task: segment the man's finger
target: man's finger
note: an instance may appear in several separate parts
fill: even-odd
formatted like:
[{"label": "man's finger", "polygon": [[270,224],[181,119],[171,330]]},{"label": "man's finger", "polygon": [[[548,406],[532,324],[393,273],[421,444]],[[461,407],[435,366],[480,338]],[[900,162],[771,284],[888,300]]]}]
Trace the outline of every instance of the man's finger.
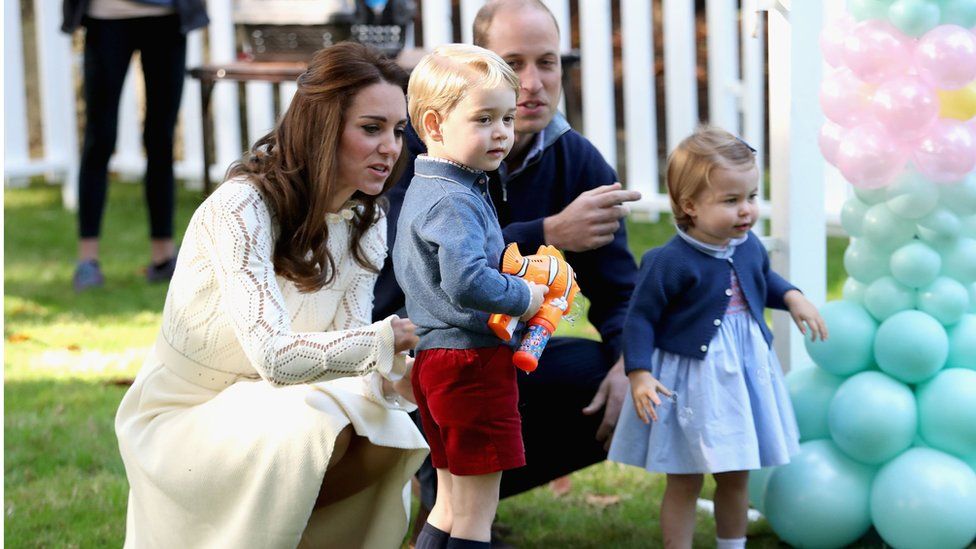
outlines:
[{"label": "man's finger", "polygon": [[606,185],[602,185],[589,190],[582,193],[578,196],[588,195],[586,196],[593,196],[605,194],[605,193],[620,190],[623,186],[618,182],[614,182],[616,183]]},{"label": "man's finger", "polygon": [[630,190],[616,189],[606,191],[600,194],[597,198],[597,206],[603,208],[619,205],[625,202],[633,202],[641,199],[641,192]]},{"label": "man's finger", "polygon": [[601,409],[607,401],[607,390],[602,383],[599,389],[590,404],[583,408],[582,413],[586,415],[592,415]]}]

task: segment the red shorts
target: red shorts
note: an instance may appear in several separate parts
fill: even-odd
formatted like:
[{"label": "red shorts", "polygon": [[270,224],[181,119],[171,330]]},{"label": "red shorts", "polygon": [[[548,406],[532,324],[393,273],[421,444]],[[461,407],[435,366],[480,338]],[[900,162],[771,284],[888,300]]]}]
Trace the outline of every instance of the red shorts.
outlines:
[{"label": "red shorts", "polygon": [[518,388],[515,368],[512,363],[513,350],[504,346],[473,349],[429,349],[418,352],[412,371],[412,383],[422,423],[431,451],[433,468],[447,469],[454,475],[481,475],[525,466],[525,455],[521,432],[521,420],[518,408]]}]

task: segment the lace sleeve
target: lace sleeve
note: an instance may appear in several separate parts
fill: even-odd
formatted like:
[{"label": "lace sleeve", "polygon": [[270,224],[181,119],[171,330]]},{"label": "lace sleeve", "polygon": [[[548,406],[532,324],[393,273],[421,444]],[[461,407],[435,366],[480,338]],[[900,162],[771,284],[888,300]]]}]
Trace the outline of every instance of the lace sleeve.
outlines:
[{"label": "lace sleeve", "polygon": [[267,207],[258,190],[245,183],[223,185],[212,198],[210,222],[205,228],[209,237],[206,245],[221,289],[221,312],[228,316],[246,356],[262,378],[275,385],[288,385],[351,376],[359,376],[375,371],[388,375],[393,367],[394,337],[389,319],[369,325],[363,324],[333,331],[300,333],[292,331],[289,316],[276,280],[272,258],[273,242],[271,218]]}]

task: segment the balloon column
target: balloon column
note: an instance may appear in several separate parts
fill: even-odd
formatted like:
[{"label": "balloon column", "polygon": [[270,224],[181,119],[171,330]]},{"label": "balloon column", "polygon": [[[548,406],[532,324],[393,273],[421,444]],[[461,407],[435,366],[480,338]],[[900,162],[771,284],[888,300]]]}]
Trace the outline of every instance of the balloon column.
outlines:
[{"label": "balloon column", "polygon": [[801,433],[801,453],[788,465],[756,475],[750,494],[781,539],[797,547],[839,547],[853,543],[873,525],[885,542],[896,548],[963,548],[976,538],[976,187],[976,0],[847,0],[849,14],[825,27],[820,46],[830,69],[825,73],[819,99],[826,119],[818,140],[824,157],[854,186],[854,195],[843,207],[841,223],[852,238],[843,260],[848,276],[841,300],[826,304],[822,310],[831,337],[826,341],[806,344],[817,366],[796,369],[787,378]]}]

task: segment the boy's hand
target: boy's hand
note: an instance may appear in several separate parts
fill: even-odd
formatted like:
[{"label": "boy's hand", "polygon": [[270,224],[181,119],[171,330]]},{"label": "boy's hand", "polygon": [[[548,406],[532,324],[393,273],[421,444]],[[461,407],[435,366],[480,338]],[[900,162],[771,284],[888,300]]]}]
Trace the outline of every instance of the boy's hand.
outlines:
[{"label": "boy's hand", "polygon": [[646,370],[635,370],[627,374],[630,380],[632,396],[635,408],[638,415],[645,424],[649,424],[651,420],[656,422],[658,418],[655,407],[661,403],[658,392],[668,397],[672,397],[672,392],[663,385]]},{"label": "boy's hand", "polygon": [[393,318],[391,321],[391,326],[393,330],[395,350],[394,352],[398,353],[412,349],[419,343],[419,339],[415,334],[415,330],[416,326],[408,319],[404,318]]},{"label": "boy's hand", "polygon": [[536,313],[544,302],[545,296],[549,289],[548,286],[538,284],[528,281],[523,280],[527,285],[529,289],[531,297],[529,306],[519,319],[523,321],[526,321],[532,318]]},{"label": "boy's hand", "polygon": [[814,305],[800,292],[796,290],[790,290],[785,294],[784,299],[789,311],[801,334],[807,335],[808,328],[811,341],[816,341],[818,337],[822,341],[828,338],[827,328],[825,322]]}]

